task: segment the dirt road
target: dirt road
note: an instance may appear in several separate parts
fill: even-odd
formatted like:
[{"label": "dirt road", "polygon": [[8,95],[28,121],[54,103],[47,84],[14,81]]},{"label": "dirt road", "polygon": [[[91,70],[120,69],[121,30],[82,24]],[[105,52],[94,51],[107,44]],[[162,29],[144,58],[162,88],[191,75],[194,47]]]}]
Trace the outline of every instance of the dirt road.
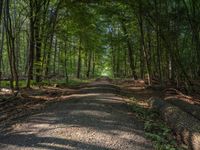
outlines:
[{"label": "dirt road", "polygon": [[152,149],[152,143],[145,138],[143,128],[143,124],[134,117],[129,108],[122,97],[115,95],[119,92],[118,89],[106,83],[100,84],[94,83],[82,89],[79,94],[74,94],[71,99],[72,100],[65,101],[65,96],[62,96],[63,101],[58,102],[50,105],[40,112],[24,119],[19,123],[13,125],[13,131],[8,133],[0,135],[0,149],[5,150],[30,150],[35,149],[58,150],[134,150],[148,150]]}]

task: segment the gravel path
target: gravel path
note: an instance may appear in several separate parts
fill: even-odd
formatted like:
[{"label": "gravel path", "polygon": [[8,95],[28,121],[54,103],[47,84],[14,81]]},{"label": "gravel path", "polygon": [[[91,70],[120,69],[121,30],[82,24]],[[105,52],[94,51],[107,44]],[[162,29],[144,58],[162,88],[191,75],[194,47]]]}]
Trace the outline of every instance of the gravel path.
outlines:
[{"label": "gravel path", "polygon": [[[13,131],[6,134],[0,134],[0,149],[5,150],[30,150],[34,149],[57,150],[133,150],[153,150],[151,142],[144,138],[143,124],[134,117],[129,110],[129,109],[124,100],[119,96],[102,90],[104,86],[97,86],[93,85],[82,90],[82,95],[75,95],[70,101],[63,101],[52,104],[39,113],[28,117],[21,122],[13,126]],[[101,88],[100,92],[97,91]]]}]

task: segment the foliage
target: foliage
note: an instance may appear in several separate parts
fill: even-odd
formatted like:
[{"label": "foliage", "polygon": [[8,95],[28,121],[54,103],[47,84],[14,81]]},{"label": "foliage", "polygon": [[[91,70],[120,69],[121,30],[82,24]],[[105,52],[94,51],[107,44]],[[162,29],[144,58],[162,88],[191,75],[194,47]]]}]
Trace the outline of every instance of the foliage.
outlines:
[{"label": "foliage", "polygon": [[152,1],[144,0],[124,1],[120,0],[112,1],[73,1],[51,0],[14,0],[10,1],[2,0],[0,4],[0,73],[0,78],[7,78],[17,85],[18,81],[26,76],[28,88],[30,85],[30,80],[34,79],[37,83],[41,82],[50,76],[65,77],[66,84],[69,78],[94,78],[103,75],[107,75],[116,78],[121,78],[132,77],[136,78],[147,79],[149,84],[152,84],[154,79],[158,80],[161,84],[168,83],[175,84],[180,87],[185,86],[188,90],[192,90],[192,80],[199,80],[200,70],[200,33],[200,23],[198,18],[200,15],[199,2],[191,0],[156,0]]},{"label": "foliage", "polygon": [[153,110],[149,110],[148,108],[145,108],[138,103],[137,104],[137,100],[134,99],[134,103],[132,104],[130,104],[132,109],[132,110],[135,114],[140,120],[144,121],[144,125],[145,133],[146,137],[150,139],[154,142],[154,146],[156,150],[182,150],[184,149],[179,147],[181,146],[178,146],[172,131],[160,118],[158,112]]}]

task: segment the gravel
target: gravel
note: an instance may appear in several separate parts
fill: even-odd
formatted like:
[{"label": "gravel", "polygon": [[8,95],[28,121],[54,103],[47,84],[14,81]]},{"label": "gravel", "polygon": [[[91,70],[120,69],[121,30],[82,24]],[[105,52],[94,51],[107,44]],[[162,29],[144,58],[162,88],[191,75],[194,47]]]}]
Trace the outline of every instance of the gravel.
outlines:
[{"label": "gravel", "polygon": [[94,94],[90,92],[95,86],[88,88],[83,94],[85,95],[80,97],[75,97],[70,100],[64,100],[50,105],[40,112],[24,119],[19,123],[13,125],[13,130],[7,133],[0,134],[0,149],[5,150],[31,150],[35,149],[40,150],[108,150],[149,150],[153,149],[152,143],[144,137],[143,123],[138,120],[132,113],[122,97],[116,95],[108,92],[102,92],[103,88],[102,86],[100,94],[96,89]]}]

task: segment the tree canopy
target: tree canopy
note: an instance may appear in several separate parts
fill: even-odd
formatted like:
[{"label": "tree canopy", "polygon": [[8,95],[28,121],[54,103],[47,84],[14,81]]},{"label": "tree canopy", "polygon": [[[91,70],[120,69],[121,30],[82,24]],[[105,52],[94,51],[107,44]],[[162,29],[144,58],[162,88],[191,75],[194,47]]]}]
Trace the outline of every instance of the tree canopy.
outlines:
[{"label": "tree canopy", "polygon": [[104,75],[116,78],[125,78],[130,77],[136,79],[145,79],[150,86],[155,79],[162,84],[172,83],[178,85],[183,84],[188,87],[192,85],[194,81],[199,79],[200,73],[200,1],[190,0],[142,0],[124,1],[120,0],[112,1],[69,0],[65,1],[59,0],[0,0],[0,80],[9,79],[11,88],[19,88],[19,80],[27,80],[27,87],[31,86],[32,81],[39,83],[46,79],[50,79],[54,77],[65,80],[67,84],[69,78],[93,78]]}]

